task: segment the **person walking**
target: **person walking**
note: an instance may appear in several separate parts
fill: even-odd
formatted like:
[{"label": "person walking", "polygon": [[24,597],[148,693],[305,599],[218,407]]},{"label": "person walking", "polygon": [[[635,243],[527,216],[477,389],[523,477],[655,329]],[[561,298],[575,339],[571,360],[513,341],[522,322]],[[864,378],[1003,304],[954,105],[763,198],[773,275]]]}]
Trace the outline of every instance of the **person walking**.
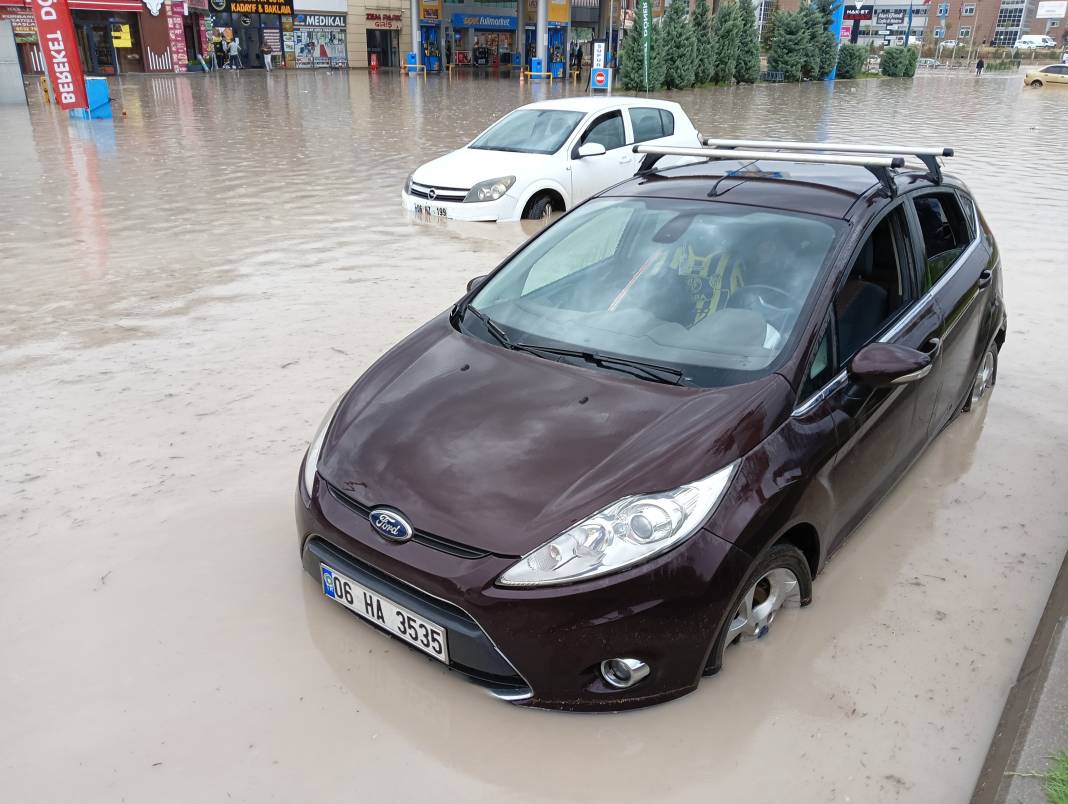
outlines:
[{"label": "person walking", "polygon": [[243,67],[240,54],[241,50],[239,38],[236,36],[228,43],[229,61],[229,65],[231,69],[241,70]]},{"label": "person walking", "polygon": [[273,50],[269,42],[264,41],[261,48],[263,56],[265,69],[268,71],[272,71],[272,58]]},{"label": "person walking", "polygon": [[976,76],[981,76],[982,73],[985,67],[985,61],[980,57],[976,64]]}]

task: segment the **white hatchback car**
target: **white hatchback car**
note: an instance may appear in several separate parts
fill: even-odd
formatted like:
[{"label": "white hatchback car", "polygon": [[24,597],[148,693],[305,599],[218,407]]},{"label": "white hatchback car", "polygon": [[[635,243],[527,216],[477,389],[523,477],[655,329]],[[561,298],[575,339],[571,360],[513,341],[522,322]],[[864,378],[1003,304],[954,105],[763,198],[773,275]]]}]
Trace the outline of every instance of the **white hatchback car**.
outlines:
[{"label": "white hatchback car", "polygon": [[464,147],[422,165],[408,177],[401,195],[405,208],[421,216],[476,221],[507,221],[544,218],[556,211],[565,211],[591,196],[633,175],[643,158],[631,150],[635,143],[645,143],[699,147],[701,137],[679,104],[662,100],[607,96],[558,99],[530,104],[508,113]]}]

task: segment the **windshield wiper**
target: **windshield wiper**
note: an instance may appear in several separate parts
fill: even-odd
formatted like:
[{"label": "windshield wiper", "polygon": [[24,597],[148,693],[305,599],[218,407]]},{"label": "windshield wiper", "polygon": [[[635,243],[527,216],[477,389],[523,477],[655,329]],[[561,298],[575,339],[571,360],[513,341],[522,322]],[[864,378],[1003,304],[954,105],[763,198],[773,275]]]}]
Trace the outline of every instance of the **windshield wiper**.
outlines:
[{"label": "windshield wiper", "polygon": [[477,309],[467,304],[462,310],[462,314],[471,313],[482,322],[489,333],[504,347],[513,350],[517,350],[517,346],[497,323]]},{"label": "windshield wiper", "polygon": [[661,383],[677,385],[684,385],[684,372],[673,367],[627,358],[609,356],[587,351],[522,343],[514,343],[511,348],[535,353],[542,352],[555,355],[576,357],[603,368],[622,370]]}]

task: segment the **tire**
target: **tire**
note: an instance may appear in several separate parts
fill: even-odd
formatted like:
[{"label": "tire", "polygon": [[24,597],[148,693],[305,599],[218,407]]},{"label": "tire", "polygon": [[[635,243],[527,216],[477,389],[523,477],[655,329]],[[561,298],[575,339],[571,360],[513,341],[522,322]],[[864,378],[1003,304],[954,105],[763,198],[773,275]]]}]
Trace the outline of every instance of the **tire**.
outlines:
[{"label": "tire", "polygon": [[[777,544],[755,563],[731,605],[713,645],[704,671],[704,675],[713,675],[721,669],[724,653],[728,647],[736,642],[762,638],[767,635],[776,613],[781,606],[809,605],[812,595],[812,577],[808,562],[802,552],[792,544]],[[762,606],[766,605],[770,595],[756,605],[751,605],[751,616],[758,615],[753,622],[747,622],[747,626],[739,632],[738,625],[743,609],[743,604],[754,588],[764,584],[768,575],[784,571],[792,575],[795,587],[789,590],[785,599],[777,606],[773,606],[765,622],[760,622],[759,612]],[[751,600],[755,603],[758,598],[755,594]]]},{"label": "tire", "polygon": [[523,214],[523,219],[534,220],[547,220],[554,211],[552,201],[552,197],[548,194],[541,194],[532,199]]},{"label": "tire", "polygon": [[963,407],[963,412],[968,412],[976,408],[989,393],[996,383],[998,359],[998,347],[992,342],[987,348],[979,364],[971,389]]},{"label": "tire", "polygon": [[1030,86],[1033,88],[1041,88],[1043,85],[1041,81],[1039,80],[1035,80],[1031,82]]}]

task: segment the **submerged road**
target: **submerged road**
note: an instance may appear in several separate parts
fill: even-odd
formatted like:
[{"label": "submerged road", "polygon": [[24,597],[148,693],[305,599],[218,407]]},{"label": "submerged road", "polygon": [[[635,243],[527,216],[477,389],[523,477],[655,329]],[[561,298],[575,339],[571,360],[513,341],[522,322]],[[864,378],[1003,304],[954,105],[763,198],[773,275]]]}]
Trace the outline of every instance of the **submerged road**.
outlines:
[{"label": "submerged road", "polygon": [[969,798],[997,720],[1068,544],[1068,380],[1065,361],[1068,232],[1067,157],[1063,147],[1064,92],[1023,90],[1020,76],[957,76],[674,93],[706,135],[951,144],[958,152],[948,169],[970,182],[1003,250],[1010,327],[996,390],[983,412],[954,422],[816,580],[814,605],[778,619],[771,638],[730,650],[724,672],[679,701],[627,715],[575,716],[513,708],[367,627],[323,596],[299,565],[292,507],[300,455],[329,403],[384,350],[459,297],[469,277],[484,273],[534,230],[515,225],[421,226],[404,218],[398,196],[404,178],[419,162],[457,146],[511,107],[568,89],[490,80],[418,81],[359,73],[128,77],[111,85],[124,120],[80,125],[41,105],[0,113],[0,400],[0,799],[7,801],[530,801],[963,802]]}]

